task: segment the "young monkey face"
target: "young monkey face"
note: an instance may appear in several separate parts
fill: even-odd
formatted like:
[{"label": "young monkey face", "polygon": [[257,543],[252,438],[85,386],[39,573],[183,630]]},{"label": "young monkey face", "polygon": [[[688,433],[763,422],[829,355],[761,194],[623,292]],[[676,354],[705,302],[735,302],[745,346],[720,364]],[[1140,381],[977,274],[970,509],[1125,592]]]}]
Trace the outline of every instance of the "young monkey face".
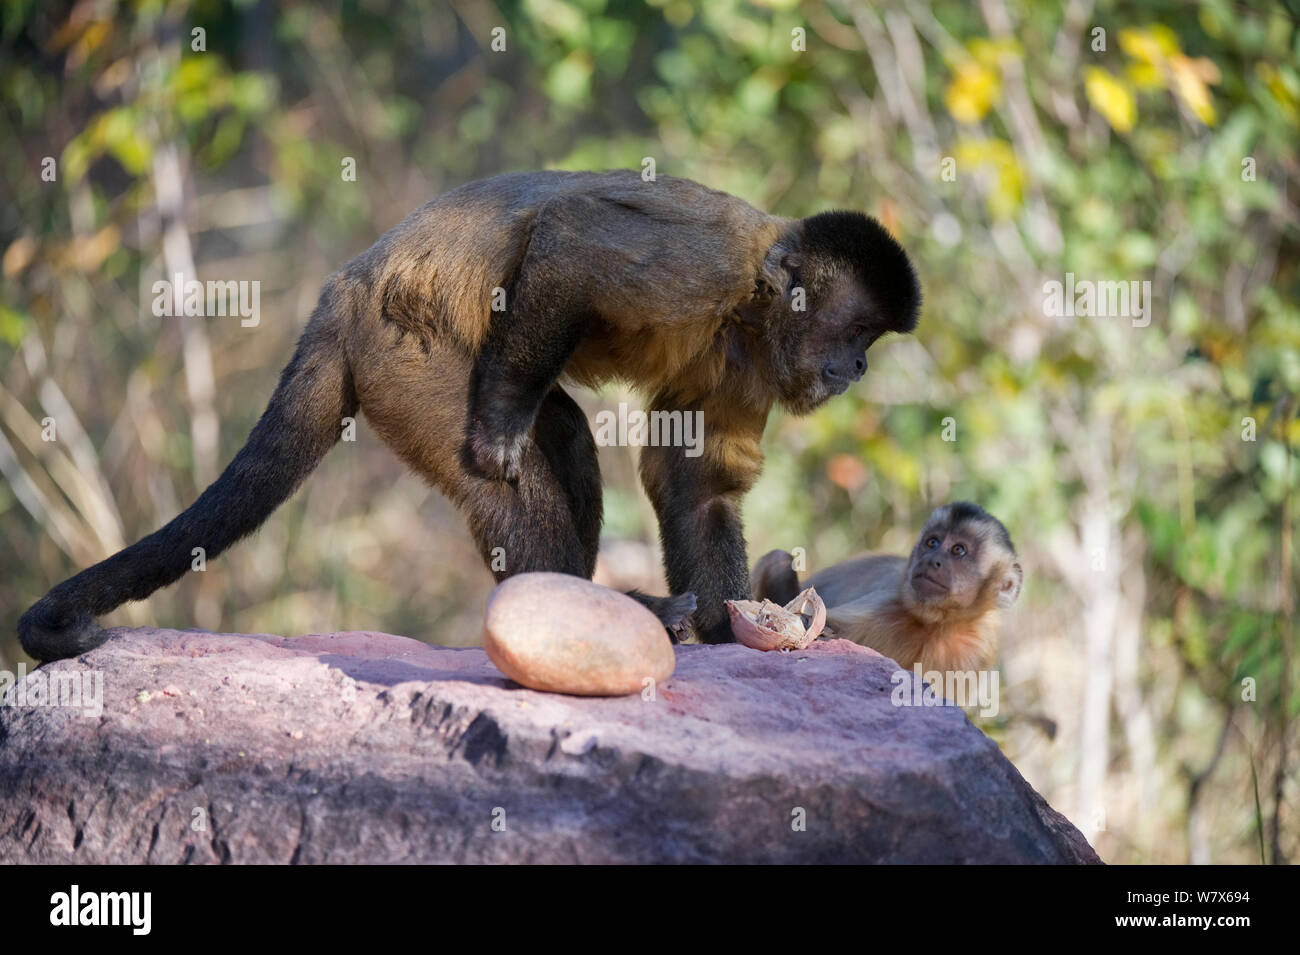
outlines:
[{"label": "young monkey face", "polygon": [[939,508],[931,515],[915,546],[905,573],[903,592],[908,603],[930,610],[982,613],[990,609],[1010,607],[1018,597],[1023,579],[1023,572],[1004,526],[994,517],[975,505],[964,502],[956,502]]}]

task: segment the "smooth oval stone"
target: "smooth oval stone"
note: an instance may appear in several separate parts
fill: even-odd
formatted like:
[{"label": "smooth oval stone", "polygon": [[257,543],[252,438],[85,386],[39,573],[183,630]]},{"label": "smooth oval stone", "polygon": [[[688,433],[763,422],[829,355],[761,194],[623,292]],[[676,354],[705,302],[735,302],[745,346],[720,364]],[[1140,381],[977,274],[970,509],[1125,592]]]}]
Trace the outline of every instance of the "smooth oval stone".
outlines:
[{"label": "smooth oval stone", "polygon": [[676,654],[661,622],[645,607],[626,595],[575,576],[540,572],[522,574],[506,579],[490,594],[485,613],[483,645],[488,657],[507,677],[528,688],[577,695],[606,696],[639,693],[647,676],[660,683],[673,673]]}]

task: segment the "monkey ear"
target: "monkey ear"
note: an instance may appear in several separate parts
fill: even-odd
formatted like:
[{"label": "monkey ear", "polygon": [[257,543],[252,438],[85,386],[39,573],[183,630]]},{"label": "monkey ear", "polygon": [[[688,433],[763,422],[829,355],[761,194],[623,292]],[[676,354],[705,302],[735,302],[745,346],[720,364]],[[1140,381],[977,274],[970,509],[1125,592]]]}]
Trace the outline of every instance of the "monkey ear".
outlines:
[{"label": "monkey ear", "polygon": [[801,272],[804,264],[804,257],[797,252],[791,251],[783,255],[780,262],[780,284],[777,289],[781,297],[786,298],[793,294],[793,290],[802,284]]},{"label": "monkey ear", "polygon": [[1019,563],[1015,561],[1006,571],[1000,584],[997,600],[998,606],[1004,609],[1013,605],[1019,597],[1023,581],[1023,570]]},{"label": "monkey ear", "polygon": [[798,251],[798,241],[795,235],[786,235],[778,239],[768,251],[759,272],[758,280],[762,296],[767,299],[783,299],[788,295],[803,261]]}]

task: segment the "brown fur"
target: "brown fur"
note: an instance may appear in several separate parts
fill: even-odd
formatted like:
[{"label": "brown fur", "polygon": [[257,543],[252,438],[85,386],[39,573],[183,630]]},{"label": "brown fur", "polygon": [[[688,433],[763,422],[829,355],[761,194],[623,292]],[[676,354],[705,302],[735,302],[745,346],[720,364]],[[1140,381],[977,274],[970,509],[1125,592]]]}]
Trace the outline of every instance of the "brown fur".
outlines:
[{"label": "brown fur", "polygon": [[[683,205],[727,222],[726,243],[710,232],[706,243],[694,244],[689,230],[677,246],[622,250],[622,254],[579,263],[598,290],[599,323],[581,343],[565,369],[565,378],[591,388],[614,380],[665,394],[676,409],[702,402],[717,390],[726,370],[726,354],[713,346],[739,306],[753,297],[754,279],[766,254],[785,222],[692,182],[665,177],[650,185],[631,175],[611,181],[603,174],[565,173],[555,181],[506,176],[462,187],[434,200],[380,240],[372,251],[336,278],[351,303],[339,329],[364,414],[397,455],[459,501],[469,486],[455,456],[465,433],[469,371],[491,321],[492,288],[507,287],[527,245],[536,209],[511,214],[491,196],[504,188],[512,201],[541,205],[567,196],[583,210],[596,203],[633,206],[650,215],[671,220]],[[777,397],[758,375],[730,400],[741,399],[765,413]],[[580,230],[579,212],[564,211],[551,224],[561,246],[568,229]],[[615,222],[599,240],[626,244],[628,232]]]}]

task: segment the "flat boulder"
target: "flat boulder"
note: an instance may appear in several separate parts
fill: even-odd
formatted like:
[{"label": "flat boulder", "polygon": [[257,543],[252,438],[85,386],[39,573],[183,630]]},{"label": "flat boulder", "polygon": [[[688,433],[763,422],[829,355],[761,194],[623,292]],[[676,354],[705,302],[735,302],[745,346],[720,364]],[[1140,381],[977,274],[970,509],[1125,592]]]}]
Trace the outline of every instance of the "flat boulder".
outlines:
[{"label": "flat boulder", "polygon": [[764,653],[738,645],[678,646],[676,671],[649,692],[619,697],[569,696],[524,689],[503,676],[480,649],[439,648],[399,636],[359,632],[294,637],[119,628],[101,648],[22,676],[0,713],[0,863],[918,863],[1082,863],[1099,861],[1082,834],[1037,794],[991,741],[958,708],[893,705],[895,665],[870,650],[842,640],[821,641],[799,651]]}]

